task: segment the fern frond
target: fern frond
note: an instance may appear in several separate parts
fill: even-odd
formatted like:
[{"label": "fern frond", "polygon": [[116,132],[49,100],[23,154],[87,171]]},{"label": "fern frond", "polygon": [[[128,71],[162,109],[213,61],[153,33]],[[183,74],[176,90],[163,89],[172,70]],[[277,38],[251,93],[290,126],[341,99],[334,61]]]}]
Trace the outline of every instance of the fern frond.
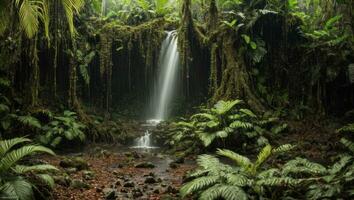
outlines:
[{"label": "fern frond", "polygon": [[203,190],[204,189],[208,187],[210,187],[218,182],[220,178],[219,176],[207,176],[203,177],[197,178],[186,184],[181,187],[180,192],[182,197],[184,197],[197,191]]},{"label": "fern frond", "polygon": [[227,185],[218,184],[214,186],[213,186],[202,192],[199,199],[202,200],[216,200],[221,198],[227,200],[246,200],[248,199],[247,195],[243,189],[239,187],[235,186],[231,186]]},{"label": "fern frond", "polygon": [[51,188],[54,188],[55,184],[55,182],[52,176],[48,174],[37,174],[36,176],[39,178],[47,185]]},{"label": "fern frond", "polygon": [[272,149],[271,144],[270,146],[269,144],[265,146],[258,155],[257,158],[256,162],[255,163],[255,170],[262,164],[267,160],[272,153]]},{"label": "fern frond", "polygon": [[245,129],[249,129],[253,127],[253,124],[249,122],[235,121],[231,123],[230,126],[232,128],[236,128],[234,129],[240,128]]},{"label": "fern frond", "polygon": [[295,148],[297,146],[289,144],[285,144],[283,145],[282,145],[272,150],[273,153],[282,153],[287,152]]},{"label": "fern frond", "polygon": [[345,155],[341,157],[340,160],[333,164],[331,168],[329,170],[330,173],[333,174],[337,174],[339,172],[349,164],[353,159],[353,158],[354,157]]},{"label": "fern frond", "polygon": [[40,124],[39,120],[29,115],[26,116],[19,116],[18,115],[17,120],[20,122],[24,125],[32,127],[41,128],[41,124]]},{"label": "fern frond", "polygon": [[209,146],[214,140],[216,137],[216,135],[211,133],[205,132],[200,132],[198,131],[197,133],[199,137],[199,138],[203,143],[205,147]]},{"label": "fern frond", "polygon": [[0,163],[0,173],[2,173],[6,171],[10,168],[16,163],[24,157],[30,155],[34,153],[47,153],[53,155],[55,155],[53,151],[48,148],[42,146],[34,145],[27,145],[14,150],[4,155],[5,156],[1,158]]},{"label": "fern frond", "polygon": [[348,132],[350,132],[354,133],[354,123],[350,124],[349,124],[345,126],[344,126],[336,131],[339,133]]},{"label": "fern frond", "polygon": [[270,168],[272,169],[265,170],[259,173],[257,176],[258,179],[266,179],[271,177],[280,176],[281,174],[280,170],[276,168]]},{"label": "fern frond", "polygon": [[192,114],[191,119],[198,119],[198,118],[211,120],[213,121],[217,121],[217,119],[214,115],[207,113],[199,113],[194,115],[193,116]]},{"label": "fern frond", "polygon": [[309,174],[325,174],[327,171],[327,169],[323,166],[317,163],[311,162],[309,160],[302,158],[297,158],[295,159],[290,161],[285,164],[283,168],[283,173],[288,174],[304,174],[302,173]]},{"label": "fern frond", "polygon": [[22,143],[29,142],[32,140],[25,138],[14,138],[12,139],[4,140],[0,141],[0,158],[2,158],[10,149],[16,145]]},{"label": "fern frond", "polygon": [[227,181],[228,184],[236,186],[243,187],[251,184],[252,181],[245,175],[239,174],[226,174],[225,177]]},{"label": "fern frond", "polygon": [[13,168],[12,168],[15,173],[19,174],[23,174],[32,171],[30,172],[35,172],[52,171],[56,171],[60,170],[52,165],[44,164],[42,164],[40,165],[27,166],[23,165],[17,165]]},{"label": "fern frond", "polygon": [[257,118],[257,117],[251,110],[247,109],[239,109],[239,111],[243,113],[252,118]]},{"label": "fern frond", "polygon": [[302,181],[299,179],[295,179],[288,177],[269,177],[269,178],[256,181],[256,185],[267,186],[294,186],[300,184]]},{"label": "fern frond", "polygon": [[346,139],[347,138],[341,138],[340,142],[346,147],[354,154],[354,142],[351,141]]},{"label": "fern frond", "polygon": [[224,149],[218,149],[217,152],[218,155],[224,156],[231,159],[232,160],[236,162],[236,164],[244,168],[244,169],[248,169],[249,168],[253,165],[250,160],[246,157],[238,154],[230,150]]},{"label": "fern frond", "polygon": [[242,100],[226,101],[220,100],[222,101],[218,101],[214,106],[214,109],[211,109],[219,115],[223,115],[232,110],[234,107],[235,106],[244,102]]},{"label": "fern frond", "polygon": [[11,199],[22,199],[20,200],[34,199],[33,191],[32,188],[32,184],[27,181],[23,178],[19,176],[17,177],[11,178],[7,180],[6,181],[3,185],[0,186],[0,190],[1,196],[8,197]]}]

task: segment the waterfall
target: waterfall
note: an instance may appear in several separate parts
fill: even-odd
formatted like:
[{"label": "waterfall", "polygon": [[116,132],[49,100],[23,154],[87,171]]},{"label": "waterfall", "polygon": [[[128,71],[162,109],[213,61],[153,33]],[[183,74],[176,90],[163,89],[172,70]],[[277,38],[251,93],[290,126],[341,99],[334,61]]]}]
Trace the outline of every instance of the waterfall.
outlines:
[{"label": "waterfall", "polygon": [[148,130],[147,130],[144,135],[144,136],[141,137],[137,139],[136,147],[139,148],[147,148],[151,147],[150,138],[150,134]]},{"label": "waterfall", "polygon": [[159,68],[159,77],[158,81],[157,94],[154,99],[153,104],[154,114],[154,118],[159,121],[167,119],[169,112],[169,107],[174,94],[176,88],[175,84],[177,76],[179,61],[179,55],[177,47],[177,42],[178,40],[176,31],[167,32],[167,36],[163,42],[160,52],[158,70]]}]

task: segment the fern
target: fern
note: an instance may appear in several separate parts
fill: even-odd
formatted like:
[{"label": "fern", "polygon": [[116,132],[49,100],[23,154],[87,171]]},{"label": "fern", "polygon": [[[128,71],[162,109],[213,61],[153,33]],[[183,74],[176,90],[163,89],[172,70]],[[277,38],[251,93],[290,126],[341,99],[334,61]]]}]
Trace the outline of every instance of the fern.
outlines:
[{"label": "fern", "polygon": [[43,144],[55,147],[65,140],[71,141],[73,140],[77,140],[81,142],[85,140],[86,136],[83,131],[84,128],[85,130],[85,125],[77,121],[77,117],[75,112],[68,111],[64,111],[62,116],[55,116],[54,115],[53,120],[43,127],[43,135],[39,136],[39,141]]},{"label": "fern", "polygon": [[0,143],[0,186],[0,198],[30,199],[34,199],[33,192],[33,185],[30,181],[21,176],[22,175],[30,172],[35,175],[39,178],[45,181],[48,185],[52,187],[54,186],[54,182],[50,175],[46,174],[45,172],[58,170],[53,165],[34,165],[30,166],[22,165],[18,165],[17,163],[24,158],[35,153],[46,153],[54,155],[53,151],[45,147],[37,145],[33,145],[29,144],[23,146],[17,147],[24,143],[30,142],[30,140],[26,138],[14,138],[9,140],[1,140]]},{"label": "fern", "polygon": [[[178,128],[172,131],[172,135],[175,134],[178,139],[186,138],[185,133],[194,137],[200,140],[202,144],[206,147],[210,146],[216,140],[221,140],[223,141],[233,135],[239,135],[241,139],[245,139],[245,144],[250,140],[258,140],[260,146],[268,143],[268,139],[264,136],[276,135],[284,131],[288,126],[284,124],[277,126],[278,118],[271,118],[263,119],[255,114],[250,110],[246,108],[241,100],[235,100],[233,101],[219,101],[211,109],[202,109],[203,112],[192,115],[189,120],[184,120],[174,123]],[[194,139],[189,136],[190,141]],[[173,141],[174,145],[177,141]]]},{"label": "fern", "polygon": [[222,149],[218,149],[217,154],[228,158],[235,161],[235,165],[231,166],[220,162],[218,158],[210,155],[202,155],[198,157],[197,161],[199,169],[189,175],[193,180],[183,185],[180,191],[182,197],[193,194],[197,196],[200,199],[216,200],[219,199],[228,199],[232,200],[237,199],[249,199],[250,197],[254,198],[253,194],[257,194],[261,197],[266,194],[263,192],[267,189],[270,190],[275,187],[288,187],[288,188],[301,185],[304,180],[289,176],[282,172],[282,170],[277,168],[263,169],[261,168],[266,161],[274,154],[278,152],[283,152],[287,149],[291,149],[289,145],[284,145],[275,149],[282,149],[282,151],[275,151],[270,145],[266,145],[260,152],[257,157],[257,159],[253,164],[249,158],[248,158],[230,150]]}]

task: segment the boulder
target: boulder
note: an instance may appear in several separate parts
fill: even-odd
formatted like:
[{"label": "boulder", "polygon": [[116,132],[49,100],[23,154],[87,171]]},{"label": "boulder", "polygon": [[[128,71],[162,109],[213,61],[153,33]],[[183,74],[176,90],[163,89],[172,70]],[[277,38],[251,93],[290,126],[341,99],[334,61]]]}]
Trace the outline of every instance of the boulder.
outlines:
[{"label": "boulder", "polygon": [[157,182],[155,178],[152,176],[148,176],[147,178],[146,176],[144,183],[152,184]]},{"label": "boulder", "polygon": [[85,170],[81,173],[83,173],[83,178],[86,180],[91,180],[95,177],[95,173],[93,171]]},{"label": "boulder", "polygon": [[90,185],[86,183],[81,180],[77,179],[73,179],[75,180],[72,180],[70,185],[72,188],[79,189],[89,189],[90,187]]},{"label": "boulder", "polygon": [[88,163],[81,157],[75,157],[71,158],[64,158],[64,159],[60,161],[59,165],[64,168],[76,168],[78,170],[85,170],[89,168]]},{"label": "boulder", "polygon": [[153,163],[149,162],[142,162],[137,164],[136,163],[135,168],[154,168],[155,166]]},{"label": "boulder", "polygon": [[116,190],[111,188],[104,188],[103,191],[104,196],[106,200],[112,200],[116,199],[117,193],[116,195]]},{"label": "boulder", "polygon": [[129,181],[123,184],[125,185],[122,186],[127,187],[134,187],[135,185],[135,183],[131,181]]}]

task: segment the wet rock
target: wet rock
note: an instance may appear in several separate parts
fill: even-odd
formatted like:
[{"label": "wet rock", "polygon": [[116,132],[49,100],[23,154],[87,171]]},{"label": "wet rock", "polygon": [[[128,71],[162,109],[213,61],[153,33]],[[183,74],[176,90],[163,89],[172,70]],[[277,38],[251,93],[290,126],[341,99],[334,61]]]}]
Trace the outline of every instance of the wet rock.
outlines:
[{"label": "wet rock", "polygon": [[103,192],[106,200],[111,200],[116,199],[116,190],[111,188],[107,188],[103,189]]},{"label": "wet rock", "polygon": [[157,182],[155,178],[151,176],[148,177],[147,176],[144,182],[145,183],[152,184]]},{"label": "wet rock", "polygon": [[131,181],[129,181],[123,184],[125,185],[122,186],[127,187],[134,187],[135,185],[135,183]]},{"label": "wet rock", "polygon": [[184,157],[181,157],[177,158],[174,162],[174,163],[179,164],[183,164],[185,160]]},{"label": "wet rock", "polygon": [[178,164],[177,164],[173,162],[169,164],[170,168],[175,169],[178,167]]},{"label": "wet rock", "polygon": [[177,194],[178,193],[178,189],[177,189],[173,186],[169,185],[166,190],[166,194],[167,193]]},{"label": "wet rock", "polygon": [[66,168],[65,171],[67,174],[72,174],[78,171],[77,168],[73,167],[69,167],[71,168]]},{"label": "wet rock", "polygon": [[153,163],[149,162],[142,162],[137,164],[136,163],[135,168],[154,168],[155,166]]},{"label": "wet rock", "polygon": [[91,171],[87,170],[84,170],[83,173],[83,178],[86,180],[91,180],[95,177],[95,173]]},{"label": "wet rock", "polygon": [[153,192],[153,193],[158,194],[160,193],[160,191],[157,187]]},{"label": "wet rock", "polygon": [[98,193],[102,192],[102,189],[100,188],[96,188],[96,192]]},{"label": "wet rock", "polygon": [[70,186],[76,189],[89,189],[90,187],[90,185],[80,180],[76,179],[74,179],[73,181],[72,179]]},{"label": "wet rock", "polygon": [[64,168],[75,168],[79,170],[84,170],[89,168],[88,164],[83,158],[79,157],[74,157],[72,158],[64,158],[64,159],[60,161],[59,165]]},{"label": "wet rock", "polygon": [[68,176],[53,176],[53,178],[56,184],[61,185],[66,187],[70,186],[71,180]]},{"label": "wet rock", "polygon": [[131,151],[133,152],[126,152],[124,155],[127,157],[132,157],[138,159],[136,158],[141,158],[141,155],[138,155],[140,154],[135,151]]},{"label": "wet rock", "polygon": [[135,188],[134,190],[133,188],[132,195],[135,199],[136,198],[143,196],[143,194],[139,188]]}]

